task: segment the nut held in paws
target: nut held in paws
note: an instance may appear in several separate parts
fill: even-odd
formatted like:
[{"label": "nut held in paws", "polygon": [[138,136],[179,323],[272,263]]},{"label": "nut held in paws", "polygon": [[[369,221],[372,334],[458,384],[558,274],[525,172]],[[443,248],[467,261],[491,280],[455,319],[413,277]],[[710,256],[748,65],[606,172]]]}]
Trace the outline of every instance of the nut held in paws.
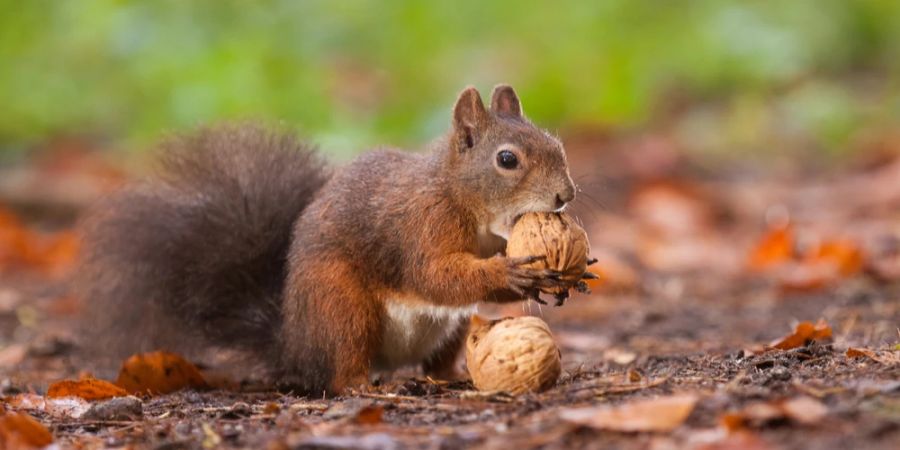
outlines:
[{"label": "nut held in paws", "polygon": [[554,386],[561,372],[560,352],[547,324],[541,319],[534,317],[508,318],[490,321],[474,316],[466,343],[466,363],[476,389],[484,391],[504,391],[514,394],[529,392],[540,392]]},{"label": "nut held in paws", "polygon": [[569,215],[560,213],[526,213],[515,223],[507,244],[507,257],[547,256],[545,260],[538,261],[531,264],[533,268],[557,270],[562,273],[563,286],[546,292],[550,294],[558,294],[571,288],[580,280],[587,270],[587,261],[590,249],[586,232]]}]

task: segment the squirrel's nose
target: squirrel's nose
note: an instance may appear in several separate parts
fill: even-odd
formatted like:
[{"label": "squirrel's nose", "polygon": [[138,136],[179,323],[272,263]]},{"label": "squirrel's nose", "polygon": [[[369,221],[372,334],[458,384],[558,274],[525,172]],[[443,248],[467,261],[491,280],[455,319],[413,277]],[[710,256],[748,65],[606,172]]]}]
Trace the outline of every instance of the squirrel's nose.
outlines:
[{"label": "squirrel's nose", "polygon": [[575,192],[574,188],[568,188],[562,192],[561,192],[556,195],[556,208],[560,209],[575,198]]}]

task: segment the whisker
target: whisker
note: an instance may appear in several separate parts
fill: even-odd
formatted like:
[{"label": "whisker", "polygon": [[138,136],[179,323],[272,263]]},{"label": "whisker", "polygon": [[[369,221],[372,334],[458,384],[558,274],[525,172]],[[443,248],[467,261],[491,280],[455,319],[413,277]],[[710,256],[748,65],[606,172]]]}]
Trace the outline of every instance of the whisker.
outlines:
[{"label": "whisker", "polygon": [[[595,222],[599,220],[599,216],[596,209],[591,205],[585,203],[577,198],[573,203],[581,207],[575,208],[574,207],[574,211],[570,211],[570,214],[578,220],[582,220],[578,217],[583,213],[589,215],[591,222]],[[584,224],[578,223],[582,226]]]},{"label": "whisker", "polygon": [[582,201],[586,199],[592,202],[593,206],[602,211],[608,211],[609,207],[601,201],[594,196],[590,194],[583,190],[579,190],[576,196],[575,201]]}]

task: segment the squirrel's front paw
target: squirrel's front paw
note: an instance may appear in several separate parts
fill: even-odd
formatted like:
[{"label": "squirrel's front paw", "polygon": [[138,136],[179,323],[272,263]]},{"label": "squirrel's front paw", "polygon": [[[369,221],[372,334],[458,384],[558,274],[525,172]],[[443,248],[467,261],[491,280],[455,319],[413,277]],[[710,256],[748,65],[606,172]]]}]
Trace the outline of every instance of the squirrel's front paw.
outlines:
[{"label": "squirrel's front paw", "polygon": [[562,278],[562,272],[550,269],[541,269],[529,267],[530,264],[546,258],[546,256],[527,256],[529,257],[506,258],[507,268],[507,280],[509,289],[515,292],[523,298],[531,299],[541,304],[548,304],[540,298],[540,290],[550,290],[564,285]]}]

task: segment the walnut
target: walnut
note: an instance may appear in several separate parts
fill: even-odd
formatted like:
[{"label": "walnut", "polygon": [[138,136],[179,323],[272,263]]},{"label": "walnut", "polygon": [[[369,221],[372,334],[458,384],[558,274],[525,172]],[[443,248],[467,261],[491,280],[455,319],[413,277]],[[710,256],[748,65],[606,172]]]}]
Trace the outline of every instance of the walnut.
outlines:
[{"label": "walnut", "polygon": [[507,245],[507,257],[546,256],[546,259],[532,263],[530,267],[541,269],[552,269],[562,272],[563,285],[557,288],[543,291],[549,294],[559,294],[573,287],[585,275],[590,248],[586,232],[568,214],[554,213],[527,213],[518,219],[511,232]]},{"label": "walnut", "polygon": [[560,374],[561,368],[560,352],[547,324],[541,319],[534,317],[508,318],[488,321],[474,315],[466,344],[466,361],[469,373],[476,388],[485,391],[504,391],[513,394],[542,391],[554,386]]}]

